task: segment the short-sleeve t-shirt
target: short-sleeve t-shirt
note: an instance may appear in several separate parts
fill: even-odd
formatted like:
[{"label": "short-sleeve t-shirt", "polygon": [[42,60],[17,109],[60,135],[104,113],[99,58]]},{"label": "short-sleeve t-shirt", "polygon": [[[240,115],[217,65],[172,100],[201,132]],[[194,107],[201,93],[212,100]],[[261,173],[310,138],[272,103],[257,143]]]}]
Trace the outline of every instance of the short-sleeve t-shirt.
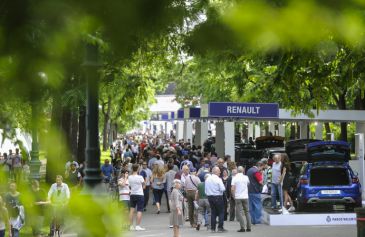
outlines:
[{"label": "short-sleeve t-shirt", "polygon": [[144,195],[143,192],[143,188],[144,178],[140,175],[130,175],[128,178],[129,185],[131,189],[131,195]]},{"label": "short-sleeve t-shirt", "polygon": [[241,173],[237,173],[232,179],[231,185],[233,186],[234,184],[235,188],[235,199],[248,199],[248,190],[249,178]]}]

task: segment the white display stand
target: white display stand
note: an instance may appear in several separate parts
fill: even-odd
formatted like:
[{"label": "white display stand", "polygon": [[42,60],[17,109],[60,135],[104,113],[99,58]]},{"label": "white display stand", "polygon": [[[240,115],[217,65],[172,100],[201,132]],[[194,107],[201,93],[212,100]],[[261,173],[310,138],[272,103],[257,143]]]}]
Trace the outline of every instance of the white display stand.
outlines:
[{"label": "white display stand", "polygon": [[362,200],[364,206],[365,194],[365,176],[364,157],[364,134],[362,133],[356,133],[355,136],[356,157],[359,162],[359,164],[358,177],[362,187]]},{"label": "white display stand", "polygon": [[319,226],[324,225],[328,226],[329,225],[356,225],[356,213],[319,213],[297,214],[289,214],[285,215],[279,214],[270,214],[263,210],[262,215],[262,220],[267,224],[271,226],[310,226],[317,225]]}]

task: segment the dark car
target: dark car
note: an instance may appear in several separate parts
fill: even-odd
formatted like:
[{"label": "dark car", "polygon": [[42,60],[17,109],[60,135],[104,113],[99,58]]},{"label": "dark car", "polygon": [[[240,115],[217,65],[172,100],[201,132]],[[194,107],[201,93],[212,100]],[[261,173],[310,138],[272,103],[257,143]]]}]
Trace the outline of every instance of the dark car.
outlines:
[{"label": "dark car", "polygon": [[263,153],[263,157],[268,158],[268,163],[271,167],[273,163],[273,156],[276,154],[285,153],[285,147],[271,147],[273,148],[268,148],[264,149]]},{"label": "dark car", "polygon": [[[316,141],[304,145],[304,149],[294,149],[295,143],[287,145],[287,152],[291,161],[296,162],[302,161],[303,163],[299,177],[297,188],[297,208],[299,212],[313,206],[319,206],[339,204],[343,205],[348,209],[353,209],[354,207],[361,206],[361,187],[358,178],[349,165],[350,155],[350,147],[348,143],[340,141]],[[295,147],[300,148],[300,146]]]},{"label": "dark car", "polygon": [[254,147],[252,144],[235,144],[235,155],[237,164],[244,166],[246,170],[253,166],[256,162],[265,157],[271,156],[272,152],[276,151],[280,153],[284,152],[284,137],[276,136],[262,136],[256,138]]}]

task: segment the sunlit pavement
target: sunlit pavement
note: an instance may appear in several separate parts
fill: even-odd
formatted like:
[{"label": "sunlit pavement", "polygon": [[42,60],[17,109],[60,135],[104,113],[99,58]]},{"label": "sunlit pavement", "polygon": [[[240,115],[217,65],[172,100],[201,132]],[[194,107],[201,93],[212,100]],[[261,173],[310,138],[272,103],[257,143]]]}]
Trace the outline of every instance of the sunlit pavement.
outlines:
[{"label": "sunlit pavement", "polygon": [[[238,221],[231,222],[226,220],[224,227],[229,231],[225,233],[212,233],[207,231],[205,227],[201,227],[200,232],[190,227],[190,222],[185,222],[185,225],[181,229],[180,235],[183,237],[203,236],[208,237],[235,236],[243,236],[278,237],[315,237],[319,236],[324,237],[331,237],[335,236],[344,237],[349,237],[356,236],[356,226],[306,226],[284,227],[274,227],[263,224],[252,226],[252,232],[238,233],[239,225]],[[149,205],[146,213],[144,212],[141,226],[147,229],[144,231],[127,231],[125,236],[132,237],[164,237],[173,236],[173,231],[169,227],[169,215],[166,211],[165,203],[165,199],[163,199],[161,214],[155,214],[156,212],[155,206]]]}]

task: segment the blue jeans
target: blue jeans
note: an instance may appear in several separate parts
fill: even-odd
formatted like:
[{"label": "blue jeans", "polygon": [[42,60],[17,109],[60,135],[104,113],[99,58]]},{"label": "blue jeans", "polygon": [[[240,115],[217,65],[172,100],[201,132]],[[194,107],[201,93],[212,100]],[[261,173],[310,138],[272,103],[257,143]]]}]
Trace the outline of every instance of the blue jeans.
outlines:
[{"label": "blue jeans", "polygon": [[249,193],[249,211],[251,216],[251,220],[252,224],[259,224],[261,223],[262,209],[261,194],[259,193]]},{"label": "blue jeans", "polygon": [[12,228],[11,230],[12,234],[12,237],[19,237],[19,230],[17,229]]},{"label": "blue jeans", "polygon": [[271,206],[272,208],[276,208],[277,206],[277,199],[279,198],[280,203],[280,207],[282,207],[282,191],[280,185],[281,184],[277,184],[271,183]]},{"label": "blue jeans", "polygon": [[221,196],[208,196],[208,200],[211,208],[211,230],[214,230],[215,232],[216,226],[216,218],[218,215],[218,229],[223,229],[224,219],[224,208],[223,195]]}]

